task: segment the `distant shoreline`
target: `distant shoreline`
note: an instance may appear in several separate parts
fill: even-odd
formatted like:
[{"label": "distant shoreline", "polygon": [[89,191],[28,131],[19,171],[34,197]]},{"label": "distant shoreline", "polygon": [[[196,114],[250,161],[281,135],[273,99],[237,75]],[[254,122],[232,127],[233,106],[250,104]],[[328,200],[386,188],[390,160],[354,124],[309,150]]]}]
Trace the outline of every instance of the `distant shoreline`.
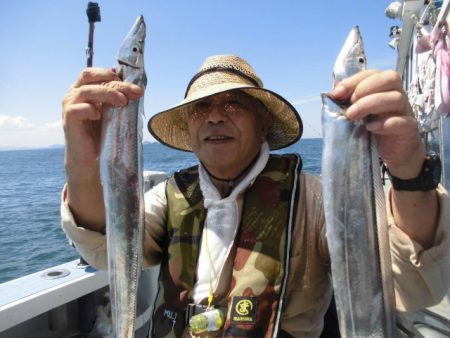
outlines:
[{"label": "distant shoreline", "polygon": [[0,151],[19,151],[34,150],[53,149],[63,149],[64,147],[64,145],[50,145],[52,146],[33,147],[0,147]]},{"label": "distant shoreline", "polygon": [[[33,150],[54,149],[63,149],[65,145],[60,144],[56,144],[56,145],[37,147],[0,147],[0,152],[3,151],[19,151]],[[156,141],[151,142],[149,141],[144,141],[143,143],[144,145],[149,144],[160,144],[160,142]],[[311,137],[307,138],[303,138],[300,140],[319,139],[323,139],[320,137]]]}]

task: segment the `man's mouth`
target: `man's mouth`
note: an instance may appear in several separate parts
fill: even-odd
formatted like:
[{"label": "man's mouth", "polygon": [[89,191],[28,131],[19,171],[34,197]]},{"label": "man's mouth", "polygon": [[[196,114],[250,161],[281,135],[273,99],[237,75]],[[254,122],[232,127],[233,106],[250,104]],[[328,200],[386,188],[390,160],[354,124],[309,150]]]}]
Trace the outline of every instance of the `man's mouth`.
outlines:
[{"label": "man's mouth", "polygon": [[228,136],[222,135],[213,135],[205,138],[205,141],[221,141],[230,140],[233,138]]}]

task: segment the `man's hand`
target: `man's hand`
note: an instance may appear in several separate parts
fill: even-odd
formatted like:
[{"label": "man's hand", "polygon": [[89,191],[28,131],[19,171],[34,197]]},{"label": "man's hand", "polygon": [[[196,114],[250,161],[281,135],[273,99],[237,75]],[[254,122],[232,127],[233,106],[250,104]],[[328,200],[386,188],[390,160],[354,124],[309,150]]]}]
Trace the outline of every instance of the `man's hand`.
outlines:
[{"label": "man's hand", "polygon": [[125,106],[129,99],[137,99],[143,94],[143,90],[139,87],[133,84],[122,82],[115,72],[111,69],[91,68],[87,68],[80,73],[78,78],[64,97],[63,102],[63,109],[62,116],[66,142],[66,160],[78,166],[89,168],[93,168],[96,164],[98,158],[101,135],[101,115],[106,105],[117,106]]},{"label": "man's hand", "polygon": [[[409,179],[417,177],[421,171],[426,152],[419,133],[416,120],[403,88],[401,79],[395,71],[387,71],[367,70],[342,81],[333,90],[332,95],[339,100],[350,99],[351,105],[347,110],[346,114],[348,118],[353,120],[366,119],[366,128],[376,135],[379,155],[388,167],[391,174],[402,179]],[[434,237],[438,219],[439,206],[436,191],[398,191],[392,190],[391,207],[396,225],[404,231],[409,237],[422,245],[426,249],[433,245]]]},{"label": "man's hand", "polygon": [[387,165],[392,175],[403,179],[416,178],[421,170],[426,154],[417,126],[417,122],[402,86],[402,82],[398,74],[393,71],[382,71],[368,70],[357,74],[341,82],[332,92],[333,96],[337,99],[350,99],[352,104],[345,113],[349,119],[356,120],[368,117],[367,129],[377,136],[379,155]]}]

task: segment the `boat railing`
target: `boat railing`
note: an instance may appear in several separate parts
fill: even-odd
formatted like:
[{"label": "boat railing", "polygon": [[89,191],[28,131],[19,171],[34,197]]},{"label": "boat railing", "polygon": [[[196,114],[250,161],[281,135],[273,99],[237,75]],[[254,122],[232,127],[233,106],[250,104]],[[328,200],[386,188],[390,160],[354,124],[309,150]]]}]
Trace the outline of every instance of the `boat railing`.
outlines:
[{"label": "boat railing", "polygon": [[[109,301],[108,292],[108,272],[98,270],[88,265],[80,264],[80,260],[74,260],[69,262],[34,273],[0,284],[0,338],[15,338],[32,337],[36,338],[69,337],[88,337],[103,337],[113,338],[110,316],[108,312]],[[136,338],[147,337],[151,326],[151,320],[153,301],[156,294],[157,279],[159,272],[159,265],[142,271],[139,282],[136,324]],[[144,171],[144,185],[145,192],[168,176],[164,172]]]}]

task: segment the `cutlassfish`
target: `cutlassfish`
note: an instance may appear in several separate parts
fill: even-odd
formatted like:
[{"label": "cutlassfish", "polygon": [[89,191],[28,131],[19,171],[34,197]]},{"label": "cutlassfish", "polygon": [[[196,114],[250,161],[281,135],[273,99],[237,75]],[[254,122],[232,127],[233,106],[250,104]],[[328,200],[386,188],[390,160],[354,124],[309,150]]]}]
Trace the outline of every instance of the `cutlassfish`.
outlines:
[{"label": "cutlassfish", "polygon": [[[322,177],[327,239],[330,253],[333,284],[337,308],[340,329],[342,337],[396,337],[395,326],[395,304],[384,191],[381,180],[379,159],[374,136],[367,131],[363,121],[352,121],[346,118],[345,111],[350,102],[337,102],[330,94],[322,94],[322,122],[324,143],[322,165]],[[355,27],[350,32],[336,60],[334,68],[334,86],[346,78],[366,69],[366,58],[359,28]]]},{"label": "cutlassfish", "polygon": [[[100,173],[103,190],[106,214],[106,228],[109,280],[112,318],[115,331],[115,336],[121,338],[134,336],[137,296],[137,286],[142,264],[143,231],[144,217],[143,176],[142,168],[143,98],[135,100],[130,100],[125,107],[110,107],[104,111],[102,125],[102,143],[100,157]],[[147,80],[144,68],[144,50],[146,31],[146,27],[143,16],[139,16],[122,44],[117,57],[118,61],[116,72],[124,81],[133,83],[145,89]]]}]

